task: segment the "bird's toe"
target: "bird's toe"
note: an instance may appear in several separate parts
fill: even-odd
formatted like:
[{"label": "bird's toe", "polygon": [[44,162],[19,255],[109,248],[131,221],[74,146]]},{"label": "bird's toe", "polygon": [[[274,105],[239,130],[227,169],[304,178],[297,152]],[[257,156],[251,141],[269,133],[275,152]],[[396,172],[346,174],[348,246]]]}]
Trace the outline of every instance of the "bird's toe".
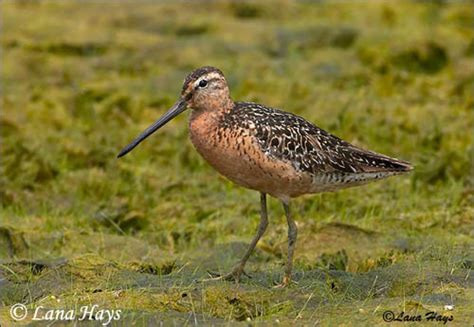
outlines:
[{"label": "bird's toe", "polygon": [[291,284],[293,283],[297,284],[296,282],[291,279],[292,278],[288,276],[284,276],[284,277],[281,283],[278,284],[273,287],[275,289],[282,289],[287,287]]},{"label": "bird's toe", "polygon": [[217,281],[221,280],[226,281],[234,281],[239,284],[240,278],[243,275],[249,278],[251,278],[251,276],[246,273],[242,268],[238,267],[236,268],[235,268],[230,272],[226,274],[221,274],[217,272],[211,271],[207,271],[209,278],[203,280],[203,282],[212,281]]}]

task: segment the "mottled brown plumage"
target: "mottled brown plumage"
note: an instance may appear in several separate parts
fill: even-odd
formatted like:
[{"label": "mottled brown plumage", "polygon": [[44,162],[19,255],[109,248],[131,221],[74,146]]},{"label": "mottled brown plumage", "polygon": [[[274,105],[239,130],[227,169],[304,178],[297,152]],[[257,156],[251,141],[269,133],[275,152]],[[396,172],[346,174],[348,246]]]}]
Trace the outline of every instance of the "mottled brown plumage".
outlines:
[{"label": "mottled brown plumage", "polygon": [[282,285],[286,286],[291,279],[292,261],[297,231],[295,223],[291,217],[288,204],[290,199],[305,194],[332,191],[365,183],[410,171],[412,167],[409,163],[357,147],[323,130],[299,116],[255,103],[235,102],[231,99],[229,90],[223,73],[217,68],[207,66],[196,70],[187,76],[184,82],[180,99],[168,112],[130,144],[122,150],[118,157],[125,155],[143,140],[175,116],[188,108],[192,109],[189,126],[191,140],[198,152],[219,172],[235,183],[261,192],[261,221],[258,231],[244,257],[232,272],[219,278],[239,280],[249,256],[268,225],[266,206],[266,193],[282,200],[289,227],[288,260]]}]

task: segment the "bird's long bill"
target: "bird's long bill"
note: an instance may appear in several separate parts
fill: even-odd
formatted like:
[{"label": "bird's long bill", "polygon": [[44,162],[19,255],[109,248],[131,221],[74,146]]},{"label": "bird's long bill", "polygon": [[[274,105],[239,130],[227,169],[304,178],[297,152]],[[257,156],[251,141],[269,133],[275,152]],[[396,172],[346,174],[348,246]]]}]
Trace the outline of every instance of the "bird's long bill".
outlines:
[{"label": "bird's long bill", "polygon": [[119,158],[125,155],[131,151],[140,143],[146,138],[163,126],[172,119],[181,113],[186,110],[186,102],[182,99],[180,99],[162,116],[154,123],[143,132],[129,144],[121,150],[117,157]]}]

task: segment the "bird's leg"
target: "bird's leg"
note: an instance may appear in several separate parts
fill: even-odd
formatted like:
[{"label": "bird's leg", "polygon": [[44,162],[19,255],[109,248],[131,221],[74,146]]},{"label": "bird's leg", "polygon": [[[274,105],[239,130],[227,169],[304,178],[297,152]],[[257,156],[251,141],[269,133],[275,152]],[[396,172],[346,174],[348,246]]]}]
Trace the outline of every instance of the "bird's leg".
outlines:
[{"label": "bird's leg", "polygon": [[290,212],[289,203],[282,201],[288,225],[288,254],[287,263],[285,269],[285,273],[281,284],[277,285],[278,288],[284,287],[288,286],[291,281],[291,277],[293,264],[293,258],[295,246],[297,238],[297,227],[295,222],[292,218]]},{"label": "bird's leg", "polygon": [[[240,279],[243,272],[245,275],[244,268],[246,263],[257,244],[259,240],[266,230],[268,223],[267,206],[265,193],[261,193],[260,200],[261,204],[260,221],[256,234],[252,240],[245,254],[237,265],[233,269],[230,273],[220,276],[213,278],[207,280],[235,280],[237,283]],[[210,273],[212,275],[216,275],[218,274]]]}]

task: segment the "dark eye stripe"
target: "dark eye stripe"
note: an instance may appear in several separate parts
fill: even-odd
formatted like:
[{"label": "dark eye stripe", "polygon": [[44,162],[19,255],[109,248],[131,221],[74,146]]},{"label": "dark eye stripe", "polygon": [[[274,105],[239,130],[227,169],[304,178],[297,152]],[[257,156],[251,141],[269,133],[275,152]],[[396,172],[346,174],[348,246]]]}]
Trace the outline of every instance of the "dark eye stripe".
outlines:
[{"label": "dark eye stripe", "polygon": [[188,101],[193,97],[194,92],[192,92],[188,93],[185,97],[185,100]]},{"label": "dark eye stripe", "polygon": [[[219,80],[219,78],[212,78],[208,80],[205,81],[207,81],[207,85],[208,85],[213,81]],[[198,85],[194,87],[194,90],[196,90],[200,87],[199,83]]]}]

